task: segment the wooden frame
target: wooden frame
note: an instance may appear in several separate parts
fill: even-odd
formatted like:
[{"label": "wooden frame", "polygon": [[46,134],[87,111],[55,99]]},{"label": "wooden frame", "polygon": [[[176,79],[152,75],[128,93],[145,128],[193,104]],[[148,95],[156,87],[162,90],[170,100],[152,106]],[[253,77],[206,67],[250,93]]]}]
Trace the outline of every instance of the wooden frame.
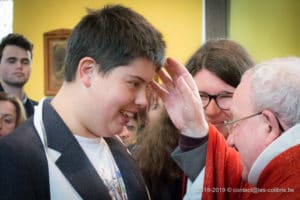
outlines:
[{"label": "wooden frame", "polygon": [[44,88],[44,92],[46,96],[54,96],[62,85],[64,72],[64,64],[66,49],[67,40],[70,35],[71,31],[70,29],[57,29],[44,33]]}]

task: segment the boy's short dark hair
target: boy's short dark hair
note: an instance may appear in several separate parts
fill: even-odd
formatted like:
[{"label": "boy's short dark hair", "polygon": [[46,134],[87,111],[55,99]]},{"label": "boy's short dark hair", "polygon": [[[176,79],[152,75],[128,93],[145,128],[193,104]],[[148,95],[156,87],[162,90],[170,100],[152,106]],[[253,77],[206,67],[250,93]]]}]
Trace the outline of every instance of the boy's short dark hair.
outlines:
[{"label": "boy's short dark hair", "polygon": [[3,51],[5,47],[5,46],[10,45],[14,45],[24,49],[30,52],[31,58],[31,60],[33,55],[32,52],[33,48],[33,44],[26,39],[23,35],[15,33],[10,33],[12,34],[9,34],[5,37],[2,40],[0,46],[0,60],[2,59]]},{"label": "boy's short dark hair", "polygon": [[165,43],[160,32],[156,29],[142,16],[129,8],[124,7],[120,5],[108,5],[102,9],[89,12],[76,26],[72,32],[68,40],[66,60],[65,71],[65,81],[74,81],[79,61],[84,57],[92,57],[100,66],[99,70],[104,74],[121,65],[127,65],[134,59],[142,57],[148,59],[153,62],[158,69],[161,67],[164,61],[165,51]]}]

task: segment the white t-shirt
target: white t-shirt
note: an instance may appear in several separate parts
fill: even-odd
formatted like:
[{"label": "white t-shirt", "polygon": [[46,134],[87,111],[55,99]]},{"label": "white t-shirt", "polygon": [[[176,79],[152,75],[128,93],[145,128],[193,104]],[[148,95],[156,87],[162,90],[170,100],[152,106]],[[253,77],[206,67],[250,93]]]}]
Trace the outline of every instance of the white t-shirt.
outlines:
[{"label": "white t-shirt", "polygon": [[127,200],[128,198],[126,192],[125,185],[120,171],[113,157],[109,147],[103,138],[87,138],[75,135],[75,137],[94,167],[99,175],[102,179],[105,185],[106,185],[113,200]]}]

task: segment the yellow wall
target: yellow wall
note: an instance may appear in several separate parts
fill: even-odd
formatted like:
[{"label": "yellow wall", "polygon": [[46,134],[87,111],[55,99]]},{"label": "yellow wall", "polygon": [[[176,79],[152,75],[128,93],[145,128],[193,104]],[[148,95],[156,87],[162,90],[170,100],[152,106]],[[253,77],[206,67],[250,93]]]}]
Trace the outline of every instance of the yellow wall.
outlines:
[{"label": "yellow wall", "polygon": [[282,57],[292,55],[300,56],[300,1],[298,0],[231,0],[229,34],[230,38],[240,42],[258,62],[276,57]]},{"label": "yellow wall", "polygon": [[146,18],[157,28],[161,31],[165,38],[167,45],[167,56],[177,57],[181,62],[185,62],[189,57],[201,44],[202,10],[202,0],[153,0],[149,1],[143,0],[113,0],[109,1],[103,0],[14,0],[14,32],[21,33],[31,41],[34,45],[32,73],[29,81],[26,85],[25,89],[29,97],[39,100],[44,96],[44,66],[43,33],[54,29],[67,28],[73,28],[86,13],[85,8],[99,8],[108,3],[119,3],[132,8],[143,15]]}]

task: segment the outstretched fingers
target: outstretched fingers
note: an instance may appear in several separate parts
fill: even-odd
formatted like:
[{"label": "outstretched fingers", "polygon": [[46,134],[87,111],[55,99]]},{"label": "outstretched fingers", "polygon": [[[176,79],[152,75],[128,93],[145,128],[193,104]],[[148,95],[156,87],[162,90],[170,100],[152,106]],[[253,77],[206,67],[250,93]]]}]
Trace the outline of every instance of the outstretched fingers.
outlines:
[{"label": "outstretched fingers", "polygon": [[170,90],[174,88],[175,84],[173,80],[171,78],[164,70],[160,70],[158,73],[159,78],[160,78],[164,85],[164,87],[168,90]]},{"label": "outstretched fingers", "polygon": [[157,93],[164,103],[166,109],[168,113],[170,118],[176,127],[180,130],[183,135],[194,137],[202,137],[207,134],[208,126],[205,117],[202,105],[200,96],[195,82],[192,76],[185,67],[176,60],[172,58],[168,58],[166,62],[165,69],[166,71],[161,70],[158,74],[163,83],[163,86],[153,82],[152,81],[151,85]]},{"label": "outstretched fingers", "polygon": [[175,84],[175,86],[177,81],[180,77],[184,77],[183,78],[187,84],[191,89],[194,95],[198,96],[198,89],[196,84],[192,76],[188,71],[180,62],[173,58],[168,58],[166,61],[166,63],[165,68],[170,75],[173,80],[176,81]]},{"label": "outstretched fingers", "polygon": [[177,80],[179,76],[180,76],[185,73],[188,72],[184,66],[178,61],[174,58],[167,58],[165,64],[165,66],[164,66],[167,71],[173,80]]},{"label": "outstretched fingers", "polygon": [[182,76],[178,78],[177,83],[177,87],[180,92],[181,96],[183,100],[183,102],[184,102],[188,105],[192,104],[195,100],[195,96],[194,96],[193,92],[190,87],[186,81],[183,76]]}]

